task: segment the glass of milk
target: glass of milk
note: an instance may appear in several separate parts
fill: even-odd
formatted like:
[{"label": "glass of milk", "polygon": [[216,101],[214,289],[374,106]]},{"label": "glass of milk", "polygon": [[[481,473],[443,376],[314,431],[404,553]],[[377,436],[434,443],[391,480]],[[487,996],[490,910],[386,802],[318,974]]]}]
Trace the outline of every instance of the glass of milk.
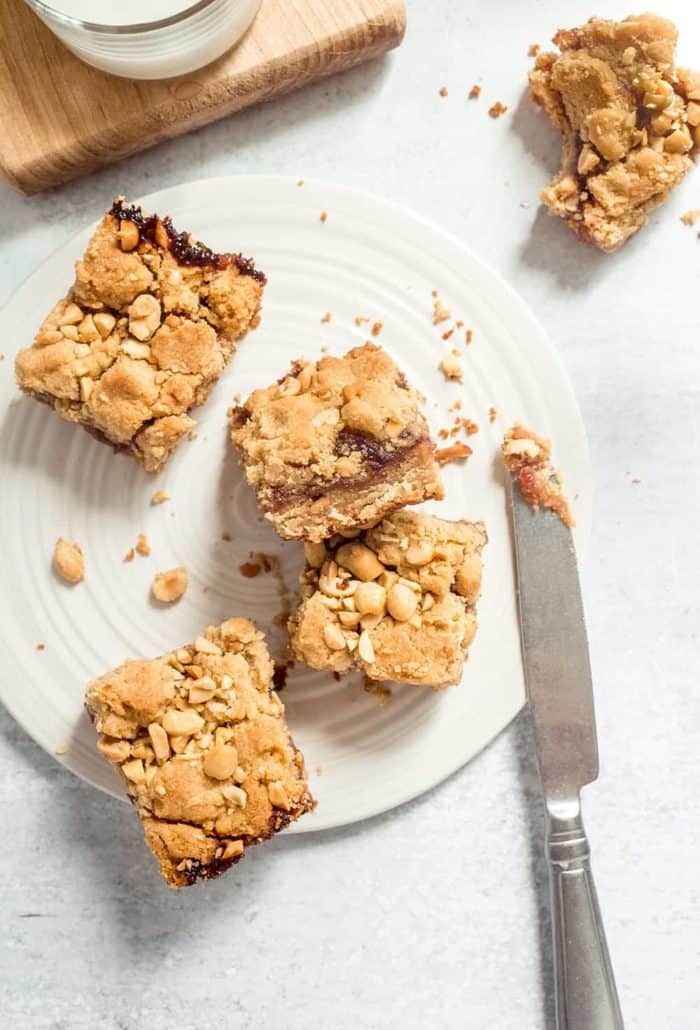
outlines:
[{"label": "glass of milk", "polygon": [[252,22],[260,6],[261,0],[102,0],[25,0],[28,4],[73,53],[90,65],[118,76],[142,79],[168,78],[198,69],[219,57],[242,37]]}]

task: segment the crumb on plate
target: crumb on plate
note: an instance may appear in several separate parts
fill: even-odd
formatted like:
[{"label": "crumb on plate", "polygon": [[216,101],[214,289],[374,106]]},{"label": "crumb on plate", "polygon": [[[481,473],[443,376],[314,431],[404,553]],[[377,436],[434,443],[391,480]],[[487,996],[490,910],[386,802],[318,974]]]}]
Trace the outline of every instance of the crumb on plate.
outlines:
[{"label": "crumb on plate", "polygon": [[188,586],[188,573],[186,567],[180,566],[165,571],[156,573],[152,582],[151,591],[154,598],[160,602],[170,604],[179,600],[184,594]]},{"label": "crumb on plate", "polygon": [[138,533],[137,542],[135,546],[135,551],[142,556],[148,556],[151,552],[151,548],[148,542],[146,535],[142,533]]},{"label": "crumb on plate", "polygon": [[462,364],[458,357],[451,353],[443,357],[439,364],[439,368],[447,380],[454,380],[462,382],[464,374],[464,369]]},{"label": "crumb on plate", "polygon": [[437,450],[435,455],[437,462],[441,465],[457,461],[461,462],[466,460],[472,455],[473,451],[471,447],[461,442],[458,442]]},{"label": "crumb on plate", "polygon": [[449,309],[443,305],[440,299],[436,296],[433,306],[433,326],[448,320],[451,318],[451,313]]},{"label": "crumb on plate", "polygon": [[84,579],[85,570],[84,559],[81,548],[74,542],[68,541],[59,537],[55,545],[53,557],[53,567],[57,574],[66,582],[74,585]]}]

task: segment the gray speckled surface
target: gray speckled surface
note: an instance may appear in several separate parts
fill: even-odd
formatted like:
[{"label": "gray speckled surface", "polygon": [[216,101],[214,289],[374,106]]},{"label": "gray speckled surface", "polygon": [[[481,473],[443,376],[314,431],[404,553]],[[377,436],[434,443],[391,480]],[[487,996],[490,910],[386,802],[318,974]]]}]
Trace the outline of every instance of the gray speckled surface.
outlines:
[{"label": "gray speckled surface", "polygon": [[[697,465],[700,358],[696,305],[700,242],[678,215],[700,204],[700,173],[696,172],[640,236],[613,258],[588,251],[537,209],[537,192],[556,163],[556,136],[522,96],[528,42],[545,42],[562,17],[554,0],[455,3],[413,0],[404,48],[386,60],[175,141],[47,196],[25,200],[0,188],[0,302],[61,242],[101,211],[117,190],[134,195],[195,177],[258,171],[325,177],[386,194],[451,227],[525,296],[552,335],[576,386],[590,438],[597,479],[594,539],[585,585],[601,738],[602,779],[585,797],[599,890],[629,1027],[682,1030],[696,1026],[700,992],[700,892],[698,887],[700,703],[695,684],[699,558]],[[26,1028],[336,1028],[431,1027],[512,1030],[551,1027],[551,981],[540,808],[528,721],[522,715],[485,753],[438,789],[393,813],[350,829],[277,841],[254,851],[222,881],[174,895],[160,884],[131,811],[69,776],[4,714],[0,716],[0,789],[5,852],[1,891],[0,1005],[6,1025]],[[681,25],[681,56],[697,65],[699,16],[681,1],[656,5]],[[567,3],[566,22],[573,24],[593,13],[588,2]],[[485,109],[496,98],[510,105],[508,115],[493,123]],[[599,0],[597,14],[623,15],[626,5]],[[464,93],[475,80],[484,85],[481,101],[468,103]]]}]

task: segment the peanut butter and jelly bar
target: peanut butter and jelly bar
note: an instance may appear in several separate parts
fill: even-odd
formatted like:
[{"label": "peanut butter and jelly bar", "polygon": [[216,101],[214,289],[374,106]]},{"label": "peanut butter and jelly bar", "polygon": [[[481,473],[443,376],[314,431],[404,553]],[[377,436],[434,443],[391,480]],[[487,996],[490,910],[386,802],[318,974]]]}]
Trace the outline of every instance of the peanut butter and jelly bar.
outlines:
[{"label": "peanut butter and jelly bar", "polygon": [[700,75],[675,68],[676,27],[670,22],[650,13],[615,21],[593,18],[580,28],[559,31],[553,38],[561,53],[540,53],[529,76],[531,98],[541,105],[562,134],[562,168],[540,197],[553,215],[559,215],[581,240],[591,242],[604,251],[613,251],[647,223],[649,212],[664,202],[692,166],[700,144]]},{"label": "peanut butter and jelly bar", "polygon": [[157,858],[162,876],[173,889],[216,877],[241,858],[246,847],[264,841],[312,808],[314,803],[307,787],[302,754],[295,749],[284,720],[284,706],[270,687],[273,666],[262,635],[247,618],[232,618],[218,627],[210,627],[192,644],[153,660],[131,660],[88,685],[85,703],[100,735],[98,749],[118,768],[143,824],[147,844]]},{"label": "peanut butter and jelly bar", "polygon": [[502,451],[506,468],[511,472],[525,501],[535,510],[542,506],[550,509],[558,515],[567,527],[573,528],[575,523],[568,501],[562,491],[563,480],[561,474],[551,463],[551,445],[549,441],[522,424],[516,423],[507,431],[502,444]]},{"label": "peanut butter and jelly bar", "polygon": [[336,532],[366,527],[399,508],[431,498],[444,497],[428,425],[419,408],[418,397],[389,356],[379,347],[368,343],[340,357],[325,357],[316,363],[297,360],[289,373],[269,388],[257,390],[232,413],[232,441],[240,450],[246,477],[256,490],[260,507],[282,538],[321,541]]},{"label": "peanut butter and jelly bar", "polygon": [[257,323],[265,276],[239,254],[218,254],[173,228],[170,219],[147,214],[119,198],[103,218],[75,269],[75,283],[42,323],[32,346],[18,352],[15,375],[22,390],[53,407],[66,420],[79,423],[96,437],[132,454],[151,473],[164,465],[177,444],[196,424],[189,411],[205,401],[235,351],[235,342]]},{"label": "peanut butter and jelly bar", "polygon": [[361,668],[370,680],[407,682],[440,688],[459,681],[465,659],[476,630],[475,606],[481,583],[481,551],[487,539],[483,523],[451,522],[432,516],[404,511],[394,514],[350,540],[337,535],[323,543],[305,543],[307,567],[302,575],[301,603],[289,622],[292,650],[298,659],[314,668],[343,672],[354,666]]}]

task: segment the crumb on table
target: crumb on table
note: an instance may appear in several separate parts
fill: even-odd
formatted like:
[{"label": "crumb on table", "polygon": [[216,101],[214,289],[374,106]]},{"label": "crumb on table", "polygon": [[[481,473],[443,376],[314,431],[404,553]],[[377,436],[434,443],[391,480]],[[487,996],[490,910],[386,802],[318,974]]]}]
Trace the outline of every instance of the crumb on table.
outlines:
[{"label": "crumb on table", "polygon": [[332,312],[328,311],[321,317],[320,322],[323,324],[331,323],[330,322],[332,318]]},{"label": "crumb on table", "polygon": [[384,324],[380,321],[376,321],[372,326],[371,331],[372,336],[377,337],[381,332]]},{"label": "crumb on table", "polygon": [[540,45],[536,43],[531,43],[528,47],[527,53],[529,57],[536,57],[540,50]]},{"label": "crumb on table", "polygon": [[320,220],[323,224],[327,221],[328,215],[326,211],[325,210],[321,212],[320,216]]},{"label": "crumb on table", "polygon": [[46,644],[42,642],[40,642],[36,644],[36,650],[39,651],[44,651],[46,648]]},{"label": "crumb on table", "polygon": [[135,555],[135,548],[130,548],[124,556],[123,561],[126,562],[133,562]]},{"label": "crumb on table", "polygon": [[365,316],[361,316],[357,315],[359,316],[355,316],[354,321],[357,326],[361,326],[369,322],[371,320]]},{"label": "crumb on table", "polygon": [[152,495],[151,502],[152,505],[158,505],[164,503],[170,499],[168,494],[163,490],[158,490]]},{"label": "crumb on table", "polygon": [[679,217],[682,223],[689,226],[693,226],[700,218],[700,209],[691,209]]},{"label": "crumb on table", "polygon": [[440,89],[438,94],[442,97],[447,97],[448,93],[448,91],[447,87],[443,85]]},{"label": "crumb on table", "polygon": [[468,99],[473,100],[478,99],[481,93],[481,87],[477,84],[473,84],[468,93]]},{"label": "crumb on table", "polygon": [[497,409],[493,406],[491,406],[488,411],[488,418],[490,423],[495,422],[498,414]]}]

